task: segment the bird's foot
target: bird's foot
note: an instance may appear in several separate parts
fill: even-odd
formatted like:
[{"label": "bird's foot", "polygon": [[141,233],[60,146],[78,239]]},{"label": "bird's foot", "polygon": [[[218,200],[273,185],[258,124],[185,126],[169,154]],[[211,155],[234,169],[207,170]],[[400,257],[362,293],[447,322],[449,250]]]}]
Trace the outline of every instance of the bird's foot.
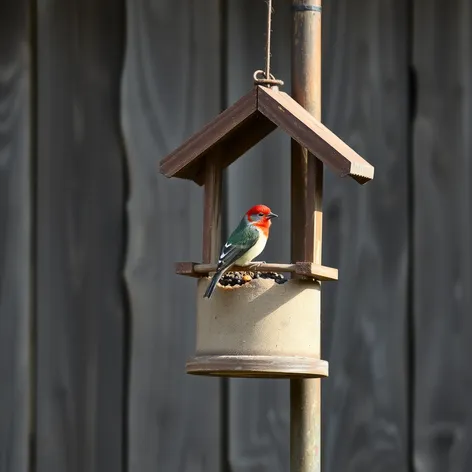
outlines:
[{"label": "bird's foot", "polygon": [[259,267],[263,264],[267,264],[266,263],[265,261],[255,261],[248,263],[248,268],[253,270],[258,268]]}]

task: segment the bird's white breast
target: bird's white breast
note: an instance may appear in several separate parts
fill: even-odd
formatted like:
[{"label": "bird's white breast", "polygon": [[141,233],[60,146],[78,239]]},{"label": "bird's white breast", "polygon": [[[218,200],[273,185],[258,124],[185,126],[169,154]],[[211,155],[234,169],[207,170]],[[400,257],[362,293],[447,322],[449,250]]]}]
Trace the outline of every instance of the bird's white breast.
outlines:
[{"label": "bird's white breast", "polygon": [[237,265],[244,265],[252,261],[261,254],[265,247],[267,242],[267,239],[263,232],[259,228],[255,228],[259,231],[260,235],[257,242],[242,256],[234,263]]}]

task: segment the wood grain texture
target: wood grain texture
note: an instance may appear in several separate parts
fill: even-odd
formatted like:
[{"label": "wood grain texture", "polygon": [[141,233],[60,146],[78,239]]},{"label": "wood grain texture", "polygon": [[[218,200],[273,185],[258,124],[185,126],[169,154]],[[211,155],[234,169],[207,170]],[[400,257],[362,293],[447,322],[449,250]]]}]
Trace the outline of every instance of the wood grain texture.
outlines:
[{"label": "wood grain texture", "polygon": [[30,32],[28,27],[29,1],[8,0],[0,3],[0,386],[0,472],[28,472],[29,465],[30,398],[32,394],[30,380],[31,371],[30,334],[32,320],[31,265],[32,218],[31,191],[31,139],[31,90],[30,77],[31,65]]},{"label": "wood grain texture", "polygon": [[366,159],[376,167],[375,179],[363,188],[350,181],[341,181],[327,172],[324,187],[324,240],[323,263],[339,268],[340,282],[323,285],[322,336],[322,358],[330,362],[330,377],[323,381],[323,466],[326,471],[361,472],[369,471],[402,472],[408,470],[407,448],[408,432],[407,390],[408,384],[406,324],[408,307],[407,294],[409,253],[408,240],[408,71],[407,42],[408,2],[391,0],[354,2],[335,0],[325,2],[323,8],[323,123]]},{"label": "wood grain texture", "polygon": [[469,360],[472,356],[472,245],[472,134],[472,4],[465,0],[456,0],[447,2],[415,0],[414,5],[414,50],[413,63],[417,79],[417,108],[414,124],[414,284],[415,360],[414,411],[414,453],[415,469],[419,472],[459,472],[472,470],[472,415],[469,392],[472,387],[472,373]]},{"label": "wood grain texture", "polygon": [[211,263],[219,258],[221,243],[221,233],[222,211],[223,200],[222,195],[222,170],[216,161],[217,156],[213,156],[213,159],[208,158],[205,167],[204,203],[203,218],[203,240],[202,259],[204,262]]},{"label": "wood grain texture", "polygon": [[[338,269],[323,266],[309,262],[298,262],[294,264],[272,263],[257,263],[256,272],[265,272],[292,273],[307,277],[314,278],[318,280],[333,281],[338,279]],[[175,265],[177,274],[195,277],[206,275],[217,270],[217,264],[199,264],[192,262],[180,262]],[[233,265],[230,270],[239,271],[250,271],[252,266],[241,266]]]},{"label": "wood grain texture", "polygon": [[[289,468],[289,385],[288,381],[247,379],[230,380],[229,393],[230,421],[229,440],[229,460],[232,472],[286,472]],[[230,167],[227,174],[228,230],[232,231],[242,216],[252,205],[260,203],[267,204],[279,217],[272,226],[270,239],[259,260],[290,261],[290,140],[283,132],[277,130],[269,136]],[[245,94],[252,81],[253,71],[264,68],[266,15],[267,7],[265,2],[250,0],[229,1],[228,60],[228,104]],[[274,0],[273,32],[272,37],[272,73],[286,83],[281,90],[290,91],[290,35],[291,27],[290,2],[283,0]]]},{"label": "wood grain texture", "polygon": [[[262,121],[257,111],[257,88],[252,88],[249,92],[219,114],[168,155],[160,163],[160,172],[167,177],[175,177],[193,179],[200,183],[205,183],[205,178],[204,174],[209,157],[211,161],[215,159],[221,164],[223,156],[225,165],[228,165],[261,139],[270,131],[274,129],[276,125],[266,126],[255,126],[257,122]],[[254,133],[257,128],[261,131]]]},{"label": "wood grain texture", "polygon": [[247,93],[217,116],[164,158],[160,163],[160,172],[167,177],[176,177],[194,180],[201,185],[204,181],[204,171],[206,163],[216,161],[222,169],[229,165],[278,127],[308,149],[341,177],[350,176],[363,185],[373,178],[374,168],[333,133],[290,97],[287,93],[258,86]]},{"label": "wood grain texture", "polygon": [[208,375],[241,378],[295,379],[306,378],[316,378],[328,376],[329,368],[328,362],[311,357],[289,356],[261,355],[204,355],[193,358],[186,363],[187,372],[196,375]]},{"label": "wood grain texture", "polygon": [[273,90],[258,86],[258,108],[264,116],[268,118],[319,159],[340,177],[350,176],[355,180],[362,184],[367,182],[373,178],[374,170],[371,165],[312,115],[285,92]]},{"label": "wood grain texture", "polygon": [[201,259],[202,245],[203,190],[193,183],[177,179],[168,180],[157,172],[160,159],[178,146],[220,112],[220,63],[219,4],[218,0],[188,1],[184,9],[175,9],[175,1],[129,0],[127,11],[127,47],[122,89],[122,122],[126,145],[130,178],[130,195],[128,203],[128,248],[125,273],[132,313],[128,435],[129,439],[128,472],[153,472],[157,470],[177,472],[219,472],[221,442],[219,408],[219,379],[191,377],[185,373],[185,361],[195,353],[195,280],[174,275],[174,262],[184,259]]},{"label": "wood grain texture", "polygon": [[124,246],[124,160],[119,124],[119,86],[123,52],[124,28],[124,3],[108,0],[79,0],[66,3],[57,0],[41,0],[37,10],[38,90],[38,186],[37,349],[36,355],[37,365],[37,472],[122,472],[123,441],[124,331],[124,306],[122,273]]}]

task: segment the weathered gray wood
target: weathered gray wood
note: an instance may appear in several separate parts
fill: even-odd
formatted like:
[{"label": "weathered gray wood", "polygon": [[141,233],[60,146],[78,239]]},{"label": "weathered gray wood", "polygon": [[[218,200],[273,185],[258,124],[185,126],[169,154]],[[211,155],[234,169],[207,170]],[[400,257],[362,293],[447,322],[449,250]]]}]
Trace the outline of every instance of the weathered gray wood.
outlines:
[{"label": "weathered gray wood", "polygon": [[66,4],[58,0],[38,1],[37,34],[38,59],[38,184],[37,349],[37,472],[121,472],[122,468],[124,410],[124,299],[122,277],[124,245],[124,159],[119,126],[119,89],[124,37],[124,4],[111,0],[76,0]]},{"label": "weathered gray wood", "polygon": [[354,2],[335,0],[325,2],[323,9],[324,27],[323,82],[323,122],[375,167],[375,179],[362,188],[346,180],[339,180],[327,172],[324,190],[324,264],[339,268],[339,283],[323,284],[323,357],[330,362],[330,376],[323,384],[323,465],[325,471],[362,472],[368,471],[405,472],[408,468],[407,449],[408,427],[407,390],[408,386],[407,331],[409,250],[408,245],[408,59],[407,54],[408,2],[395,0]]},{"label": "weathered gray wood", "polygon": [[472,385],[472,372],[470,366],[472,355],[472,207],[471,199],[472,169],[472,4],[466,0],[456,0],[447,2],[416,0],[414,8],[414,53],[413,62],[417,77],[417,111],[414,123],[414,277],[415,373],[414,398],[414,448],[415,468],[418,472],[467,471],[472,470],[472,413],[469,393]]},{"label": "weathered gray wood", "polygon": [[[232,472],[286,472],[289,468],[289,383],[285,381],[245,379],[230,380],[229,397],[230,412],[229,419],[229,459]],[[290,139],[278,129],[230,167],[227,175],[228,229],[232,230],[246,210],[257,203],[267,204],[280,217],[273,223],[270,239],[259,260],[290,263]],[[264,68],[267,5],[264,1],[239,0],[229,3],[228,60],[228,104],[232,103],[252,87],[252,75],[255,70]],[[273,39],[272,73],[286,83],[281,90],[290,91],[290,35],[291,27],[290,2],[283,0],[274,0]]]},{"label": "weathered gray wood", "polygon": [[195,353],[195,280],[177,276],[174,272],[174,263],[181,260],[202,260],[202,246],[203,190],[193,183],[176,179],[169,180],[158,174],[158,162],[220,111],[220,62],[219,1],[187,2],[185,8],[176,8],[175,1],[128,0],[127,13],[127,47],[122,92],[122,119],[130,177],[130,196],[128,206],[128,248],[125,273],[132,314],[128,433],[129,443],[128,472],[153,472],[157,470],[177,472],[218,472],[222,437],[220,430],[220,379],[196,378],[185,373],[185,360]]},{"label": "weathered gray wood", "polygon": [[0,472],[27,472],[29,468],[29,431],[31,414],[30,403],[30,382],[31,368],[30,337],[32,321],[31,290],[31,266],[32,216],[30,179],[31,171],[30,137],[31,133],[31,96],[30,73],[31,61],[28,20],[29,14],[29,2],[24,0],[8,0],[0,3]]}]

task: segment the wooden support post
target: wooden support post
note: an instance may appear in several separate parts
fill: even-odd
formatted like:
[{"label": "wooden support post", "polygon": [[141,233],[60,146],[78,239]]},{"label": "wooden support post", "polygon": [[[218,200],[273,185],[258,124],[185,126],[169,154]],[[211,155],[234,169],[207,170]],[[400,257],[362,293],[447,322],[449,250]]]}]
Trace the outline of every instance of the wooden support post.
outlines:
[{"label": "wooden support post", "polygon": [[203,245],[203,253],[202,257],[204,263],[211,264],[217,262],[221,244],[221,217],[222,195],[222,170],[214,156],[208,156],[207,159],[205,173],[204,196]]},{"label": "wooden support post", "polygon": [[[291,251],[292,261],[311,261],[321,265],[322,237],[322,207],[323,163],[312,156],[292,139],[292,163],[291,200],[292,228]],[[321,121],[321,0],[292,0],[293,18],[292,45],[292,97],[317,119]],[[321,472],[321,390],[320,379],[299,380],[291,380],[291,472]]]}]

